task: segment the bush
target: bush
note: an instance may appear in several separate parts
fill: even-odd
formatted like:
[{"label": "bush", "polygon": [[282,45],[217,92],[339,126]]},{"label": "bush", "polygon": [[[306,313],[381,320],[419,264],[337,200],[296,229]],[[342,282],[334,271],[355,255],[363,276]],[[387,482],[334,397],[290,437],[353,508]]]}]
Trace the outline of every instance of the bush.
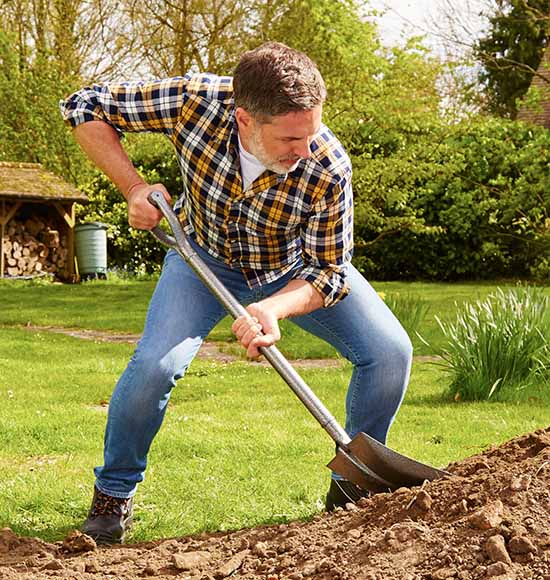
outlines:
[{"label": "bush", "polygon": [[[434,127],[429,135],[389,156],[372,160],[363,167],[360,162],[355,173],[356,199],[356,264],[365,274],[376,279],[426,279],[449,280],[531,276],[539,278],[549,275],[547,266],[550,255],[550,177],[547,170],[550,159],[550,132],[521,123],[502,120],[481,119],[474,123],[465,122],[453,127]],[[385,220],[373,221],[371,208],[374,199],[384,203]]]},{"label": "bush", "polygon": [[485,300],[465,305],[458,311],[455,322],[444,323],[437,319],[446,339],[446,345],[437,352],[443,359],[442,365],[451,374],[450,394],[457,400],[477,400],[516,397],[519,390],[534,386],[541,381],[547,381],[550,369],[550,357],[549,300],[542,290],[526,287],[505,292],[500,289]]}]

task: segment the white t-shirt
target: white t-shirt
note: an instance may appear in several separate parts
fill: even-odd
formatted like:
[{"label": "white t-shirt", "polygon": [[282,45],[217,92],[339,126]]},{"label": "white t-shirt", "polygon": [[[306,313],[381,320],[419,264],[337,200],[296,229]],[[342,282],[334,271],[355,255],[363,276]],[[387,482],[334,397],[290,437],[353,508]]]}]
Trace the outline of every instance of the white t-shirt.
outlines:
[{"label": "white t-shirt", "polygon": [[254,180],[260,176],[267,168],[253,155],[245,150],[239,136],[238,137],[241,169],[241,173],[243,184],[243,190],[246,190]]}]

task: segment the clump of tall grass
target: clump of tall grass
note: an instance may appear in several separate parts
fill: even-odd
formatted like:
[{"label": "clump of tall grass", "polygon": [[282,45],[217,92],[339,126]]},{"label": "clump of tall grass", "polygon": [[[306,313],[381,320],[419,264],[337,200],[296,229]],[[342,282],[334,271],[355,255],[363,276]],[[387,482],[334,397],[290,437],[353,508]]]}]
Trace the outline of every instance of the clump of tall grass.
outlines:
[{"label": "clump of tall grass", "polygon": [[442,358],[442,364],[451,375],[452,379],[449,389],[455,400],[480,400],[516,397],[522,389],[539,386],[550,378],[550,348],[549,299],[541,289],[527,287],[505,290],[499,289],[484,300],[465,304],[459,308],[454,322],[444,322],[435,317],[447,341],[437,352]]},{"label": "clump of tall grass", "polygon": [[380,295],[393,313],[401,323],[407,332],[411,337],[418,333],[422,323],[426,316],[429,309],[429,305],[427,301],[417,296],[410,294],[403,294],[396,292],[390,293],[380,293]]}]

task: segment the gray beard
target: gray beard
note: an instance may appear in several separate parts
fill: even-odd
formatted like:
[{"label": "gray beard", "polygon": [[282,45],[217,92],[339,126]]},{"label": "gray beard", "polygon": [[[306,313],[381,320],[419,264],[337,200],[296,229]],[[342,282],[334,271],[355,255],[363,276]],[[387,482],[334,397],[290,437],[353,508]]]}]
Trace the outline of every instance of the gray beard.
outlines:
[{"label": "gray beard", "polygon": [[295,170],[301,159],[297,159],[295,164],[289,167],[284,166],[277,161],[269,158],[262,143],[261,143],[257,130],[251,136],[249,144],[251,154],[255,156],[268,170],[278,174],[286,174]]}]

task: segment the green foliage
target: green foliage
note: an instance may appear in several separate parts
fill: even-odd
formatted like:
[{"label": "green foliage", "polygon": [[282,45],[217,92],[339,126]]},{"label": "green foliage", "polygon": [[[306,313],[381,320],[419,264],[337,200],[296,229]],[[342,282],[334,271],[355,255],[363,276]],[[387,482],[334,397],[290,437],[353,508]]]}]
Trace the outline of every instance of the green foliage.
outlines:
[{"label": "green foliage", "polygon": [[[375,26],[368,20],[368,3],[358,0],[280,0],[260,6],[248,21],[245,45],[254,45],[267,39],[280,40],[307,52],[319,65],[328,85],[329,95],[325,110],[325,122],[339,137],[350,154],[354,166],[356,265],[368,276],[383,280],[420,278],[446,280],[525,276],[546,280],[550,277],[549,161],[548,132],[487,117],[451,124],[442,117],[438,81],[442,68],[414,38],[402,47],[389,50],[381,46]],[[148,234],[128,228],[125,203],[110,182],[92,170],[58,115],[57,100],[84,83],[73,76],[76,65],[67,68],[46,42],[40,49],[19,45],[7,32],[0,32],[0,160],[40,161],[90,194],[91,203],[79,209],[79,221],[97,220],[109,224],[109,266],[142,273],[157,271],[164,250]],[[176,197],[182,188],[175,156],[167,142],[148,136],[129,136],[128,143],[130,155],[147,181],[164,183]],[[229,73],[235,59],[235,48],[215,45],[210,54],[218,72]],[[524,18],[533,31],[542,25],[538,15],[543,14],[547,4],[541,0],[520,3],[515,1],[507,3],[516,10],[530,6],[531,16]],[[87,15],[79,3],[69,15],[73,24]],[[518,38],[526,38],[523,21],[518,24]],[[511,25],[507,19],[498,26]]]},{"label": "green foliage", "polygon": [[[77,208],[78,222],[83,223],[90,221],[99,221],[107,224],[108,250],[108,267],[140,274],[156,272],[160,269],[166,248],[148,232],[132,228],[128,225],[126,201],[117,189],[103,173],[96,172],[90,180],[81,186],[82,191],[88,194],[91,203]],[[127,151],[134,164],[144,179],[150,184],[161,183],[176,197],[181,193],[181,177],[173,149],[169,142],[162,136],[151,134],[149,135],[128,135]]]},{"label": "green foliage", "polygon": [[517,397],[518,391],[539,386],[543,382],[547,387],[550,376],[550,338],[549,299],[540,289],[520,288],[505,292],[499,289],[485,300],[465,305],[458,311],[454,322],[439,322],[447,343],[438,353],[443,357],[443,366],[451,375],[450,393],[457,400],[474,400],[512,398]]},{"label": "green foliage", "polygon": [[325,121],[343,142],[353,158],[364,156],[369,159],[396,151],[421,134],[426,134],[439,116],[439,95],[435,85],[442,68],[414,38],[403,47],[389,50],[382,47],[375,25],[365,18],[368,13],[364,2],[349,0],[321,0],[309,1],[299,0],[289,3],[288,11],[283,13],[279,22],[271,28],[272,37],[306,52],[319,66],[328,88],[328,98],[325,107]]},{"label": "green foliage", "polygon": [[317,64],[326,82],[329,94],[328,105],[330,111],[351,110],[354,105],[357,89],[367,89],[363,84],[366,80],[371,86],[373,81],[364,75],[378,75],[384,63],[384,56],[376,54],[381,48],[374,24],[358,18],[363,3],[352,0],[288,0],[285,9],[281,11],[278,19],[272,23],[269,33],[271,39],[283,42],[307,53]]},{"label": "green foliage", "polygon": [[518,100],[527,92],[534,74],[541,60],[545,42],[550,31],[550,2],[546,0],[507,0],[497,3],[497,12],[489,18],[489,28],[487,33],[477,41],[474,50],[477,58],[483,66],[478,78],[485,87],[487,110],[501,116],[514,118],[517,112]]},{"label": "green foliage", "polygon": [[[481,119],[432,130],[429,140],[424,139],[382,160],[373,160],[357,200],[356,223],[356,263],[365,273],[376,279],[395,279],[420,278],[446,280],[546,275],[550,248],[550,179],[546,168],[550,162],[550,135],[546,130],[510,121],[494,119]],[[387,222],[374,223],[369,213],[369,201],[363,206],[364,197],[383,200],[384,192],[388,192],[388,202],[381,212],[389,217]],[[396,228],[391,236],[383,225],[410,221],[415,218],[425,221],[423,231],[411,227],[403,232]]]},{"label": "green foliage", "polygon": [[70,92],[70,86],[75,80],[62,75],[59,68],[54,61],[42,55],[31,62],[21,61],[14,47],[14,37],[4,31],[0,31],[0,122],[0,161],[34,162],[43,164],[49,169],[73,182],[87,170],[88,166],[83,163],[83,157],[69,131],[63,126],[58,111],[58,101],[65,94]]}]

